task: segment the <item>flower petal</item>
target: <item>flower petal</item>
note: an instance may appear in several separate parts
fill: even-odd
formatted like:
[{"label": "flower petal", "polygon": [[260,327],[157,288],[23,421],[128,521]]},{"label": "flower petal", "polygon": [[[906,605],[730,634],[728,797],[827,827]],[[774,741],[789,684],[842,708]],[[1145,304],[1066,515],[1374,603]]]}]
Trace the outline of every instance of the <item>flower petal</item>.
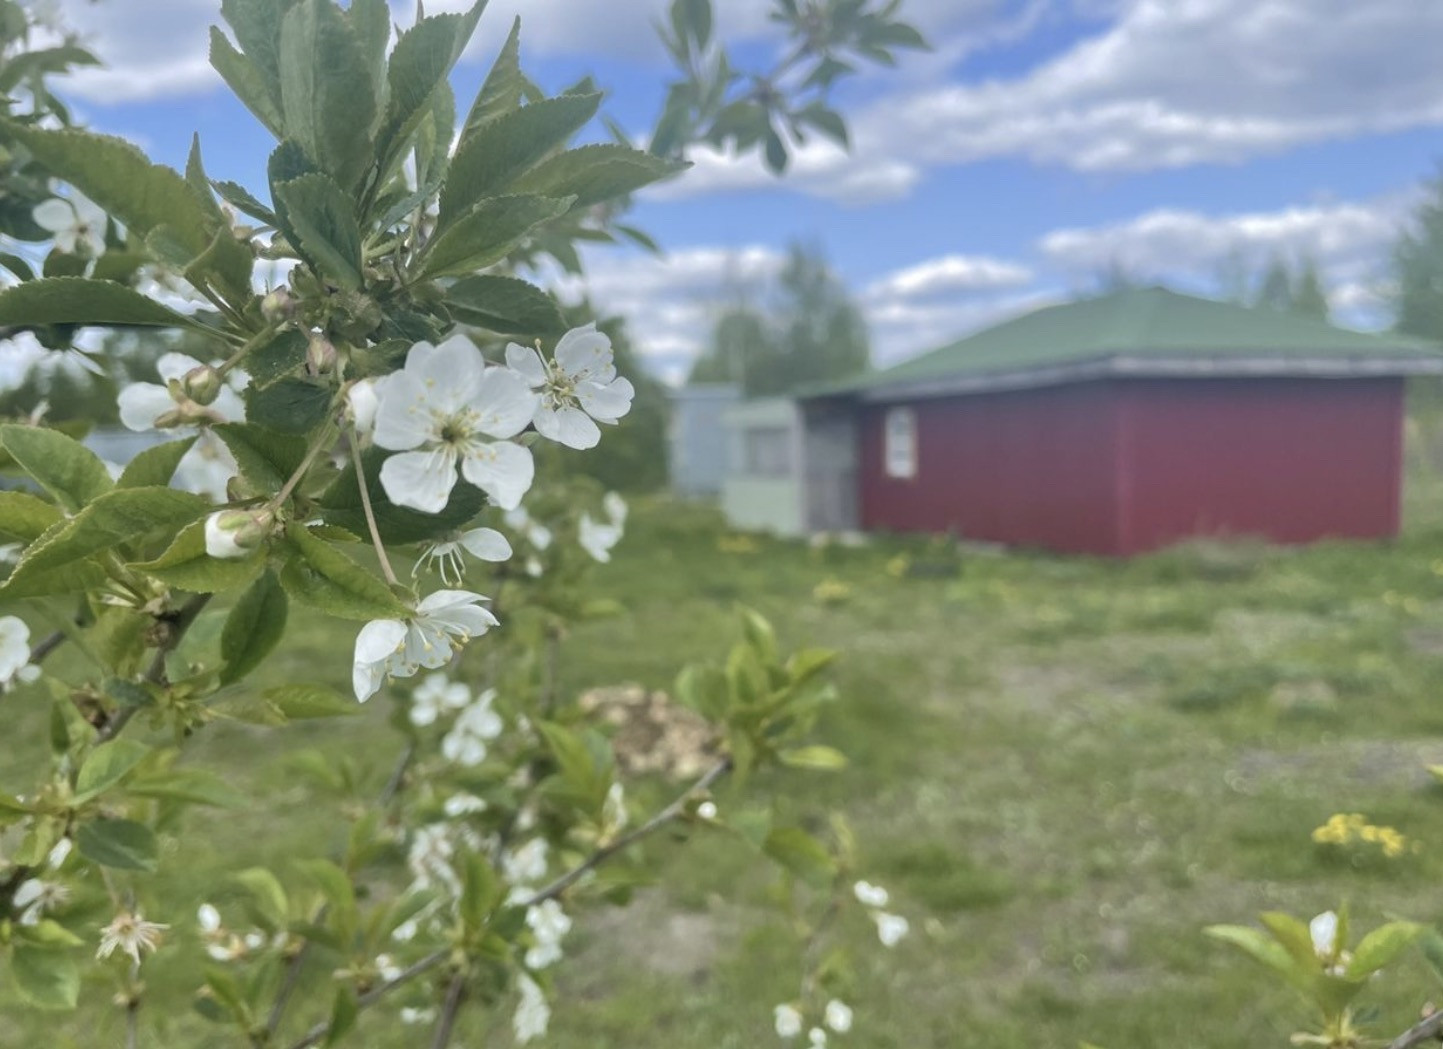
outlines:
[{"label": "flower petal", "polygon": [[462,534],[459,541],[463,548],[480,560],[492,562],[502,562],[508,560],[512,555],[511,545],[503,534],[491,528],[477,528]]},{"label": "flower petal", "polygon": [[468,482],[484,491],[503,511],[515,508],[529,489],[534,477],[534,461],[530,449],[506,441],[473,445],[462,463],[462,472]]},{"label": "flower petal", "polygon": [[76,212],[68,201],[58,198],[51,198],[34,207],[32,211],[32,217],[37,225],[54,235],[66,231],[73,231],[78,224]]},{"label": "flower petal", "polygon": [[532,387],[538,387],[546,384],[547,374],[545,366],[537,350],[533,347],[527,347],[514,343],[508,343],[505,349],[505,358],[507,366],[521,374]]},{"label": "flower petal", "polygon": [[594,323],[568,331],[559,341],[555,349],[555,359],[566,374],[577,380],[593,380],[612,366],[612,349],[610,339],[605,333],[597,331]]},{"label": "flower petal", "polygon": [[452,414],[474,398],[482,381],[486,366],[484,358],[473,343],[463,335],[455,335],[434,347],[422,343],[413,348],[407,359],[405,374],[419,382],[425,393],[428,406],[446,415]]},{"label": "flower petal", "polygon": [[156,361],[156,369],[163,382],[183,379],[186,374],[193,369],[201,366],[201,362],[194,358],[178,352],[167,352]]},{"label": "flower petal", "polygon": [[635,391],[630,381],[624,378],[618,378],[606,385],[589,382],[579,383],[576,388],[577,399],[586,412],[599,421],[614,423],[629,412]]},{"label": "flower petal", "polygon": [[595,447],[600,441],[601,433],[595,422],[583,410],[570,406],[557,409],[542,407],[537,411],[535,421],[537,431],[547,438],[570,448],[584,450]]},{"label": "flower petal", "polygon": [[418,379],[404,370],[389,376],[377,392],[379,401],[375,416],[373,440],[379,447],[399,451],[409,450],[436,440],[439,434],[426,389]]},{"label": "flower petal", "polygon": [[517,435],[531,423],[539,401],[522,374],[509,368],[494,367],[486,369],[474,396],[468,406],[479,415],[474,425],[477,431],[493,438],[505,439]]},{"label": "flower petal", "polygon": [[427,513],[438,513],[446,507],[456,480],[456,454],[452,448],[442,447],[427,451],[410,451],[389,457],[381,466],[380,479],[387,496],[393,504],[409,507]]},{"label": "flower petal", "polygon": [[152,383],[134,383],[119,392],[117,403],[121,421],[129,430],[142,431],[154,429],[156,419],[175,407],[175,403],[166,387]]}]

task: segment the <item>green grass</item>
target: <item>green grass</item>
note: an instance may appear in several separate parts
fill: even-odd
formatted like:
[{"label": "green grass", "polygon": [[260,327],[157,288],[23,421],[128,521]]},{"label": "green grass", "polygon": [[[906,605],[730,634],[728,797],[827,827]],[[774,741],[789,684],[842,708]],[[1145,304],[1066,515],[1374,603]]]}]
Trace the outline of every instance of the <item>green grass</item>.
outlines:
[{"label": "green grass", "polygon": [[[1295,1001],[1199,932],[1210,922],[1250,922],[1258,910],[1285,909],[1306,917],[1348,899],[1364,927],[1392,914],[1437,919],[1443,864],[1443,795],[1422,767],[1443,760],[1443,532],[1416,525],[1396,544],[1323,544],[1304,550],[1198,544],[1127,562],[962,550],[910,539],[820,550],[762,538],[753,553],[720,552],[717,521],[707,511],[661,503],[638,510],[632,532],[598,581],[628,612],[575,630],[561,665],[566,690],[632,681],[664,689],[684,662],[719,655],[733,636],[732,604],[744,600],[774,619],[785,645],[838,647],[841,700],[820,734],[853,757],[842,774],[768,776],[794,812],[845,810],[862,842],[864,875],[888,887],[914,934],[887,952],[861,917],[836,930],[854,956],[856,1029],[843,1043],[874,1048],[1072,1046],[1082,1039],[1112,1048],[1282,1046],[1303,1019]],[[708,1049],[772,1044],[770,1006],[796,994],[798,946],[769,919],[766,876],[721,838],[650,847],[663,866],[661,883],[626,910],[589,912],[572,935],[549,1045],[555,1049]],[[224,816],[192,815],[184,849],[166,854],[163,915],[183,937],[202,893],[230,869],[331,852],[346,834],[344,806],[311,786],[296,755],[314,749],[350,757],[367,797],[386,776],[398,746],[379,701],[354,720],[273,730],[217,728],[188,745],[257,802]],[[26,1015],[0,987],[0,1047],[118,1045],[119,1022],[101,987],[78,1019]],[[1398,861],[1354,863],[1319,851],[1308,835],[1335,811],[1361,811],[1423,843],[1421,852]],[[276,681],[324,677],[345,688],[352,629],[298,618],[268,675]],[[188,1009],[196,977],[159,955],[150,972],[150,1016],[168,1018],[142,1045],[219,1045]],[[0,789],[23,788],[44,729],[43,709],[4,697],[12,759],[0,764]],[[1420,961],[1376,988],[1390,1034],[1406,1026],[1429,991]],[[507,1045],[510,1005],[468,1013],[456,1045]],[[419,1043],[388,1016],[348,1044],[386,1049]],[[824,578],[849,586],[849,600],[823,605],[812,593]],[[326,975],[316,973],[299,1013],[316,1018]],[[640,785],[637,796],[661,798],[660,785]],[[1441,505],[1430,487],[1415,505]]]}]

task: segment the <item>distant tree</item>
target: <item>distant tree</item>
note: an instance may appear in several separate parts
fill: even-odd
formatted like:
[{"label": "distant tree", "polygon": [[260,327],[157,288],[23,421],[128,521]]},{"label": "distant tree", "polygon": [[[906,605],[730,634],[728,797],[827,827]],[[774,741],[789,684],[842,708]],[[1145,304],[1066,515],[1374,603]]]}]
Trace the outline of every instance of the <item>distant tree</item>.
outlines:
[{"label": "distant tree", "polygon": [[1325,287],[1315,259],[1310,256],[1305,260],[1293,286],[1292,295],[1292,308],[1295,313],[1325,321],[1329,320],[1330,306]]},{"label": "distant tree", "polygon": [[1095,274],[1095,281],[1099,294],[1106,295],[1139,288],[1145,283],[1136,272],[1118,258],[1114,257]]},{"label": "distant tree", "polygon": [[1252,273],[1250,264],[1246,254],[1241,247],[1235,245],[1217,264],[1215,270],[1215,279],[1219,295],[1223,301],[1246,305],[1250,303]]},{"label": "distant tree", "polygon": [[1401,234],[1393,250],[1395,329],[1399,332],[1443,343],[1443,174],[1429,184],[1427,194],[1413,213],[1409,226]]},{"label": "distant tree", "polygon": [[729,381],[740,383],[748,395],[780,394],[806,384],[844,378],[866,369],[870,361],[870,343],[863,314],[817,248],[793,244],[765,308],[743,300],[728,307],[718,316],[708,349],[698,358],[690,376],[689,382]]},{"label": "distant tree", "polygon": [[1267,267],[1259,284],[1253,302],[1254,306],[1288,312],[1294,308],[1293,281],[1288,264],[1281,256],[1275,255]]}]

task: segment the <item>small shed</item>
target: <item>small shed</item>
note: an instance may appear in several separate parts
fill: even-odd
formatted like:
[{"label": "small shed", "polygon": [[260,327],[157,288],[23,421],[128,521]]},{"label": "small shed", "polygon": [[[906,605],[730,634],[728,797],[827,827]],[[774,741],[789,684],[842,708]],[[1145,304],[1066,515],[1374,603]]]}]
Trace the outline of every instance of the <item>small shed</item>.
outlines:
[{"label": "small shed", "polygon": [[[1426,344],[1398,336],[1357,333],[1308,318],[1147,288],[1041,309],[883,371],[810,393],[799,402],[796,417],[850,420],[854,473],[857,521],[866,530],[942,533],[1068,552],[1129,555],[1198,535],[1251,535],[1291,544],[1329,537],[1379,538],[1397,534],[1400,512],[1404,377],[1443,372],[1443,354]],[[845,428],[832,423],[831,437],[846,441]]]},{"label": "small shed", "polygon": [[668,434],[670,483],[675,494],[690,498],[713,498],[720,495],[728,471],[726,438],[723,428],[723,412],[741,398],[740,386],[732,384],[692,384],[670,392],[671,410]]}]

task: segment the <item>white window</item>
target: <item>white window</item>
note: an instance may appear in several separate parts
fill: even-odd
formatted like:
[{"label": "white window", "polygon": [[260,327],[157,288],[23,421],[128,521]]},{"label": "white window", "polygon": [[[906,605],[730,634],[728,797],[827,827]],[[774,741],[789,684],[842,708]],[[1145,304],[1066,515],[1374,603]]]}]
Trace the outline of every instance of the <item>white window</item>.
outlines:
[{"label": "white window", "polygon": [[894,408],[887,411],[884,421],[884,469],[886,476],[893,478],[911,479],[917,475],[917,441],[915,412],[909,408]]},{"label": "white window", "polygon": [[751,427],[743,432],[744,469],[747,475],[755,477],[786,477],[792,474],[792,433],[787,427]]}]

